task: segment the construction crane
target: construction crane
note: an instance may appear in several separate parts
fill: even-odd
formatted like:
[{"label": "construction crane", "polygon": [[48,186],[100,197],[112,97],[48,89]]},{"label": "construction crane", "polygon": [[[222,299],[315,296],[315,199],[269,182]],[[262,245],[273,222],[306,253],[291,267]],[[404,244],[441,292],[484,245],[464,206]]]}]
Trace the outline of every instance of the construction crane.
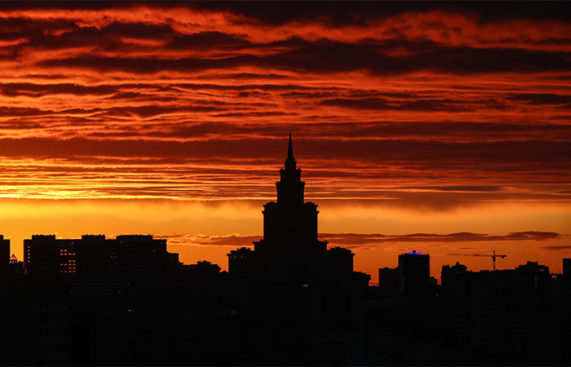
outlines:
[{"label": "construction crane", "polygon": [[508,255],[502,254],[496,254],[495,250],[493,250],[493,254],[465,254],[467,253],[461,254],[460,253],[454,254],[448,254],[448,256],[470,256],[487,257],[491,257],[493,262],[493,269],[495,272],[496,268],[496,258],[504,258]]}]

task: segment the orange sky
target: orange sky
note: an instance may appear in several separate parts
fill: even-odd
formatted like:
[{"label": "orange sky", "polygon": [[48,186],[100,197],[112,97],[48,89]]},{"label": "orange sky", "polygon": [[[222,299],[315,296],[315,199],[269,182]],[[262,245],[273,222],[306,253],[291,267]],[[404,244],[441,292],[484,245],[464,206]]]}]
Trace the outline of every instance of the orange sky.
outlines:
[{"label": "orange sky", "polygon": [[[323,3],[257,4],[242,3],[130,4],[6,3],[0,5],[0,231],[13,241],[14,252],[21,257],[21,240],[35,233],[56,233],[63,237],[77,237],[84,233],[149,233],[169,239],[170,250],[179,252],[186,263],[208,258],[226,268],[226,253],[237,245],[247,245],[262,232],[262,204],[274,197],[278,171],[285,157],[287,132],[293,131],[296,157],[306,184],[306,197],[319,205],[322,239],[354,249],[356,269],[371,273],[375,282],[377,267],[396,265],[397,254],[414,248],[431,253],[433,275],[438,276],[441,265],[459,260],[474,269],[491,268],[491,260],[474,257],[454,258],[447,253],[490,253],[493,248],[509,255],[497,265],[511,268],[528,260],[544,262],[555,272],[561,272],[561,257],[570,256],[571,174],[571,24],[567,19],[569,4],[418,4],[336,3],[324,9]],[[419,232],[430,236],[404,236]]]}]

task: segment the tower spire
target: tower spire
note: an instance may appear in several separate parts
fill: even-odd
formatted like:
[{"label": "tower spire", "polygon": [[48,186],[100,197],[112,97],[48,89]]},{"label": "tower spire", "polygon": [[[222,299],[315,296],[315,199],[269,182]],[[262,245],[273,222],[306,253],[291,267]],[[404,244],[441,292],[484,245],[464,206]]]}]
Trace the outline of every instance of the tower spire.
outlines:
[{"label": "tower spire", "polygon": [[287,158],[290,159],[294,159],[293,154],[292,136],[292,134],[290,130],[289,137],[288,154]]},{"label": "tower spire", "polygon": [[301,170],[297,168],[296,161],[293,154],[293,142],[291,130],[289,134],[288,151],[287,157],[285,160],[284,168],[280,169],[280,174],[281,180],[277,182],[278,200],[278,204],[289,206],[298,206],[303,205],[304,201],[303,197],[304,183],[301,179]]},{"label": "tower spire", "polygon": [[295,170],[296,168],[296,162],[293,154],[293,150],[292,135],[290,131],[289,135],[288,152],[288,153],[287,157],[285,161],[285,168],[287,169],[291,169]]}]

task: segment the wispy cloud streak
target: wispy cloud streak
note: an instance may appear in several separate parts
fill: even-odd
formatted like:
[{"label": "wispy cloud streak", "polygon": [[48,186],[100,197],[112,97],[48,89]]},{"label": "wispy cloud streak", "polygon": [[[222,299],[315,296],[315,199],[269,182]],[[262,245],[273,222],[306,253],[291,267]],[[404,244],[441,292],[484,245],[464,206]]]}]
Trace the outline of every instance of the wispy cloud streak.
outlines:
[{"label": "wispy cloud streak", "polygon": [[[330,246],[339,245],[349,247],[378,246],[387,243],[409,243],[413,242],[424,243],[445,243],[478,242],[519,241],[544,241],[559,238],[559,234],[553,232],[526,231],[510,233],[505,235],[494,235],[466,232],[442,234],[419,233],[400,235],[387,235],[376,233],[322,233],[319,235],[320,239],[329,241]],[[173,234],[164,234],[159,236],[168,239],[170,243],[177,245],[182,244],[212,246],[252,246],[252,242],[260,240],[263,237],[258,235],[253,236],[236,234],[226,235],[200,235],[180,234],[177,233]],[[558,246],[557,248],[565,249],[569,246]]]}]

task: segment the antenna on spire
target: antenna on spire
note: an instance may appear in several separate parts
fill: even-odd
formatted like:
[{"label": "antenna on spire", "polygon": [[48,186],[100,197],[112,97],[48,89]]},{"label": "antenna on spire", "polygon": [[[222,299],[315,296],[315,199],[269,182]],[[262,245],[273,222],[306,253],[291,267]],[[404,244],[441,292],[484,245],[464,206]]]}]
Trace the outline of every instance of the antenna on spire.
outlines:
[{"label": "antenna on spire", "polygon": [[296,162],[293,154],[293,150],[292,135],[290,131],[289,135],[288,152],[288,153],[287,157],[285,161],[285,168],[287,169],[291,169],[295,170],[296,168]]},{"label": "antenna on spire", "polygon": [[292,134],[290,130],[289,137],[288,154],[287,158],[290,159],[290,158],[293,159],[293,149],[292,138]]}]

